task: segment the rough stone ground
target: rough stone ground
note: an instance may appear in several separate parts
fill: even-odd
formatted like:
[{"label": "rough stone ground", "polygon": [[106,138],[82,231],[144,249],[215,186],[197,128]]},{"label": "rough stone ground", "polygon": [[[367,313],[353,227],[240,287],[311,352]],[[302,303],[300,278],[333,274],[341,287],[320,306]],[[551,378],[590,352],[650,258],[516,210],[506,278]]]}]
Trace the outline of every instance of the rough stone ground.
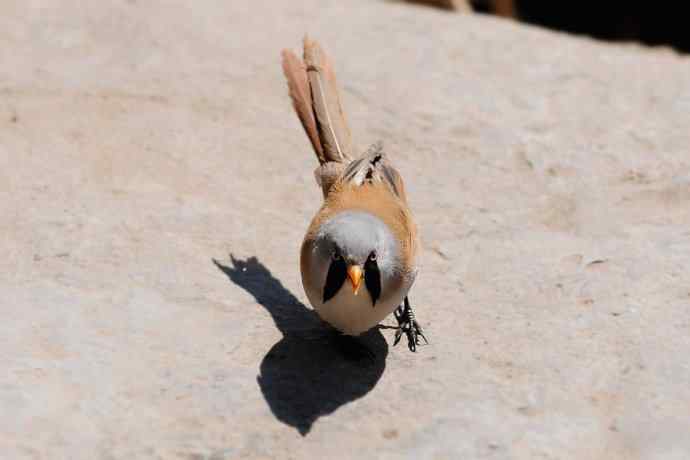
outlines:
[{"label": "rough stone ground", "polygon": [[[690,457],[690,273],[690,60],[669,50],[605,44],[483,16],[455,14],[394,1],[336,0],[197,2],[129,1],[75,2],[11,0],[0,5],[0,414],[0,450],[2,458],[213,458],[684,459]],[[321,197],[311,175],[315,162],[289,103],[279,64],[280,48],[298,46],[305,31],[319,39],[334,57],[354,135],[362,148],[381,139],[403,173],[423,237],[423,270],[412,295],[432,343],[416,354],[392,345],[392,331],[373,332],[365,339],[378,357],[370,364],[345,360],[304,305],[296,258],[302,235]]]}]

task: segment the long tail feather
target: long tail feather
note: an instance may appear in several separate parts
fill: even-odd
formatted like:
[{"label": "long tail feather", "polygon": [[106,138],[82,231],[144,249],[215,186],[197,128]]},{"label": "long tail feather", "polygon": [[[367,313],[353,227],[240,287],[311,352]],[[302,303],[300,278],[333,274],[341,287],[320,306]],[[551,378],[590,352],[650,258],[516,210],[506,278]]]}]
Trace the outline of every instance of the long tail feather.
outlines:
[{"label": "long tail feather", "polygon": [[311,91],[306,69],[303,62],[290,50],[282,50],[282,63],[283,71],[288,83],[289,93],[295,110],[321,164],[326,161],[323,150],[313,110]]},{"label": "long tail feather", "polygon": [[350,131],[343,111],[333,68],[328,57],[317,42],[305,37],[303,61],[289,50],[282,50],[282,64],[284,73],[288,82],[289,92],[295,110],[313,147],[321,165],[331,162],[348,163],[352,157],[352,143]]},{"label": "long tail feather", "polygon": [[305,36],[304,43],[304,58],[311,90],[313,107],[317,125],[326,161],[347,162],[352,156],[352,143],[350,131],[344,115],[333,69],[327,56],[318,43]]}]

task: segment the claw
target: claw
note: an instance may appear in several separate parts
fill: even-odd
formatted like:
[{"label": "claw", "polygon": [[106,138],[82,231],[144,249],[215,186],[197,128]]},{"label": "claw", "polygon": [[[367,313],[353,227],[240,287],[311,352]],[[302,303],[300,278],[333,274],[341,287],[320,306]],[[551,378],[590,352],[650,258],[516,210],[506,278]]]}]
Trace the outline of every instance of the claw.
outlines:
[{"label": "claw", "polygon": [[394,310],[394,315],[398,323],[398,326],[395,335],[394,342],[394,346],[398,344],[404,332],[408,342],[408,347],[412,352],[416,352],[417,345],[421,345],[420,336],[427,345],[429,343],[427,339],[424,335],[423,330],[416,320],[408,299],[406,297],[403,304]]},{"label": "claw", "polygon": [[400,327],[399,326],[395,334],[394,343],[393,345],[396,346],[399,342],[402,336],[402,328]]},{"label": "claw", "polygon": [[418,336],[422,338],[426,344],[430,344],[429,343],[423,332],[423,330],[419,324],[418,324],[415,320],[413,324]]},{"label": "claw", "polygon": [[424,335],[420,333],[420,335],[423,339],[426,345],[430,344],[429,343],[429,341],[427,339]]},{"label": "claw", "polygon": [[416,345],[414,340],[410,340],[410,336],[408,334],[408,347],[411,352],[416,352]]}]

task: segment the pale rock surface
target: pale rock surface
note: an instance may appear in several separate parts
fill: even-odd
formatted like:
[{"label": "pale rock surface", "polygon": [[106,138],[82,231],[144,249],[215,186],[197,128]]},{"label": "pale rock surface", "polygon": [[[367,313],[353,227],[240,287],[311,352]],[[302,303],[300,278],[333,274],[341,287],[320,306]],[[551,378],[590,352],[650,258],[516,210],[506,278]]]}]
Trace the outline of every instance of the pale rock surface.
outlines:
[{"label": "pale rock surface", "polygon": [[473,10],[468,0],[406,0],[413,3],[425,4],[428,5],[452,10],[457,11],[468,12]]},{"label": "pale rock surface", "polygon": [[[9,0],[0,5],[0,365],[0,458],[93,459],[171,458],[680,459],[690,458],[690,59],[668,50],[606,44],[484,16],[459,14],[397,2],[352,0],[190,2],[148,1],[70,2]],[[432,343],[413,355],[404,346],[392,347],[392,331],[374,332],[365,339],[378,357],[369,365],[343,359],[305,304],[298,273],[298,246],[321,195],[311,176],[315,161],[288,100],[278,57],[282,47],[298,48],[305,31],[321,41],[334,58],[353,132],[360,148],[380,139],[403,173],[423,238],[423,268],[411,297]]]}]

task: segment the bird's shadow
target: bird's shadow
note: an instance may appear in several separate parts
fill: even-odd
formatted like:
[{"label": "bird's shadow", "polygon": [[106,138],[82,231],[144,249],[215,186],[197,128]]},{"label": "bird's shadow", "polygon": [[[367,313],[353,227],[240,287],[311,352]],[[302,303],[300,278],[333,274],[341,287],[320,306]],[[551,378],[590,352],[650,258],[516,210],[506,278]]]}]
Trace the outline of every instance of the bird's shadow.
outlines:
[{"label": "bird's shadow", "polygon": [[[296,428],[302,435],[306,435],[319,417],[331,413],[343,405],[363,396],[373,389],[383,373],[388,352],[388,346],[379,329],[373,329],[351,342],[325,325],[314,312],[303,304],[254,256],[240,261],[231,255],[230,265],[224,265],[214,259],[215,265],[234,283],[249,292],[270,314],[283,336],[266,354],[261,363],[258,384],[273,414],[281,421]],[[368,355],[352,355],[353,347],[364,347]]]}]

